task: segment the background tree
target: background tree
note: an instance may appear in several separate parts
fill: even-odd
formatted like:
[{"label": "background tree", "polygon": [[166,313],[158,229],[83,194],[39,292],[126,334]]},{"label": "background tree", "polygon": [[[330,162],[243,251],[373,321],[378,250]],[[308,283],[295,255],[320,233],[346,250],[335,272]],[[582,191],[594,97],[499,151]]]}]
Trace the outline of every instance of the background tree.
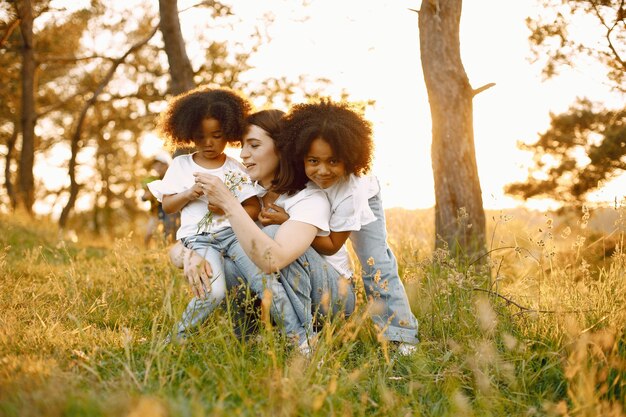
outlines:
[{"label": "background tree", "polygon": [[[579,205],[585,200],[588,193],[601,187],[605,182],[623,174],[626,168],[626,107],[609,109],[588,99],[579,99],[567,112],[558,115],[552,114],[550,127],[533,144],[520,143],[520,148],[534,152],[534,163],[525,181],[508,185],[505,189],[507,193],[522,198],[543,197],[552,198],[570,205]],[[619,95],[626,95],[626,5],[624,0],[543,0],[544,13],[537,18],[528,18],[527,24],[531,32],[529,39],[536,60],[543,63],[543,75],[547,78],[558,76],[559,70],[566,66],[574,67],[581,62],[590,62],[602,65],[606,71],[606,77],[611,89]],[[574,24],[594,22],[599,31],[580,33]],[[552,11],[552,16],[544,11]]]},{"label": "background tree", "polygon": [[[68,10],[49,7],[43,0],[37,2],[33,32],[37,81],[33,88],[36,101],[33,111],[39,134],[34,140],[35,162],[55,171],[35,178],[34,200],[43,203],[59,215],[59,224],[64,228],[87,227],[95,231],[126,233],[140,213],[141,178],[146,176],[146,161],[140,150],[141,138],[153,130],[155,120],[172,91],[172,71],[165,48],[164,35],[159,26],[161,10],[152,2],[142,3],[140,7],[123,3],[92,0],[86,10]],[[242,33],[242,28],[228,7],[212,1],[204,1],[194,5],[193,13],[202,14],[203,28],[195,33],[187,30],[193,83],[197,84],[229,87],[243,92],[262,106],[289,105],[293,93],[305,97],[318,94],[328,80],[290,79],[280,76],[253,83],[244,80],[243,74],[251,68],[247,59],[268,39],[264,31],[257,26],[244,41],[220,40],[214,33]],[[0,29],[0,92],[3,98],[0,102],[0,146],[5,158],[5,186],[9,192],[0,194],[0,204],[11,208],[13,191],[17,179],[21,126],[21,39],[15,2],[5,7],[11,10]],[[163,0],[170,8],[173,2]]]},{"label": "background tree", "polygon": [[196,87],[193,77],[193,70],[186,51],[185,45],[180,26],[178,7],[178,0],[159,0],[159,11],[160,19],[159,26],[163,39],[164,49],[167,55],[169,66],[169,72],[171,77],[170,92],[174,96]]},{"label": "background tree", "polygon": [[20,122],[22,137],[20,159],[18,174],[17,204],[30,213],[34,202],[34,179],[33,172],[35,144],[35,125],[36,121],[34,92],[35,88],[35,49],[33,31],[34,14],[32,5],[30,0],[17,0],[16,5],[22,41],[21,50],[21,105]]},{"label": "background tree", "polygon": [[469,255],[482,251],[485,247],[485,217],[475,155],[472,98],[488,86],[473,91],[464,69],[460,54],[459,30],[462,0],[424,0],[418,13],[421,61],[430,104],[432,123],[432,144],[431,153],[436,197],[435,216],[437,245],[446,244],[451,250]]}]

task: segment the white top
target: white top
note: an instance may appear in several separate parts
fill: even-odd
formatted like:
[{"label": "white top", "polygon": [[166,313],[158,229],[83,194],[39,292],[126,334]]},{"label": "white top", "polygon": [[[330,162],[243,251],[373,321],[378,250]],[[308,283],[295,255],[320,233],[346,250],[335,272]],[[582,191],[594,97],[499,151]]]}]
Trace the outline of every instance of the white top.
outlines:
[{"label": "white top", "polygon": [[[377,220],[369,205],[368,200],[380,192],[380,187],[377,178],[373,176],[357,176],[351,173],[346,179],[338,182],[332,186],[323,190],[329,200],[331,207],[330,230],[335,232],[354,231],[360,230],[362,226]],[[352,277],[353,271],[347,248],[345,244],[333,255],[325,256],[326,261],[332,265],[338,272],[347,277]],[[310,181],[307,185],[307,189],[321,189]]]},{"label": "white top", "polygon": [[288,214],[291,220],[299,221],[305,223],[310,224],[318,228],[318,235],[329,235],[330,204],[327,198],[321,189],[312,189],[306,188],[291,196],[282,193],[273,203],[284,209]]},{"label": "white top", "polygon": [[[242,164],[228,156],[221,167],[213,169],[204,168],[193,161],[193,153],[174,158],[162,180],[157,180],[147,184],[148,188],[158,201],[162,202],[163,196],[177,194],[193,187],[195,183],[194,172],[199,172],[214,175],[220,178],[234,194],[240,203],[258,194],[246,173]],[[178,239],[197,234],[199,230],[198,224],[207,213],[208,198],[204,195],[199,198],[186,204],[181,211],[181,224],[176,234],[176,239]],[[230,223],[224,215],[214,214],[211,225],[206,231],[212,233],[230,227]],[[204,231],[204,227],[200,232]]]}]

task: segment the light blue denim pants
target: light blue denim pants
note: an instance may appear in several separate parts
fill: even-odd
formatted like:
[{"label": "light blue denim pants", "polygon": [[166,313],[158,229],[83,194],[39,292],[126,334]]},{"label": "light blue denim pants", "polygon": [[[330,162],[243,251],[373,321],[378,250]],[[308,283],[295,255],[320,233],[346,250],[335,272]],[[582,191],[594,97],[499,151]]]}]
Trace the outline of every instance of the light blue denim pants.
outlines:
[{"label": "light blue denim pants", "polygon": [[[174,336],[179,340],[184,338],[186,333],[192,331],[205,321],[208,317],[225,298],[227,285],[224,272],[225,265],[223,256],[227,256],[235,265],[229,265],[228,271],[237,270],[253,292],[262,299],[265,288],[270,289],[272,296],[272,302],[270,306],[270,315],[275,322],[284,328],[286,334],[294,337],[301,341],[305,340],[311,326],[310,309],[310,287],[307,281],[300,282],[300,277],[286,267],[282,274],[265,274],[246,256],[231,227],[216,232],[200,234],[181,239],[182,243],[202,256],[210,263],[212,270],[211,289],[206,299],[194,297],[188,304],[180,321],[175,325]],[[286,289],[291,293],[298,293],[300,297],[294,300],[302,300],[294,306],[291,301],[292,297],[287,296]]]},{"label": "light blue denim pants", "polygon": [[185,334],[192,331],[205,321],[211,313],[225,299],[227,287],[224,270],[224,263],[222,254],[236,241],[235,236],[231,228],[226,228],[214,233],[203,233],[182,238],[181,241],[186,248],[193,250],[205,258],[211,267],[212,274],[210,291],[205,299],[194,297],[188,304],[182,316],[182,318],[174,327],[174,337],[179,340],[185,337]]},{"label": "light blue denim pants", "polygon": [[403,284],[399,276],[396,258],[387,243],[387,233],[384,212],[380,193],[368,200],[370,207],[376,217],[376,221],[362,227],[360,231],[352,232],[350,238],[354,250],[362,266],[362,276],[365,290],[369,300],[376,303],[372,319],[379,328],[384,330],[383,334],[388,340],[413,344],[417,344],[418,322],[411,310]]},{"label": "light blue denim pants", "polygon": [[[312,313],[319,313],[323,316],[329,316],[340,313],[346,315],[352,314],[355,307],[355,296],[354,289],[350,281],[344,278],[313,249],[309,249],[290,264],[280,270],[280,274],[272,274],[272,278],[277,280],[282,286],[281,296],[286,295],[296,315],[302,325],[302,329],[296,329],[295,334],[301,336],[311,334],[313,317]],[[233,260],[236,268],[227,268],[228,272],[236,270],[241,277],[226,277],[229,287],[238,283],[238,278],[248,285],[252,292],[262,297],[264,289],[268,281],[268,274],[261,273],[258,267],[250,262],[242,262],[243,257],[249,260],[238,243],[233,250],[229,251],[228,257],[237,256]],[[273,225],[263,228],[264,233],[273,238],[279,226]],[[276,298],[272,288],[273,300]],[[287,308],[287,313],[292,311]],[[290,317],[291,322],[295,321]]]}]

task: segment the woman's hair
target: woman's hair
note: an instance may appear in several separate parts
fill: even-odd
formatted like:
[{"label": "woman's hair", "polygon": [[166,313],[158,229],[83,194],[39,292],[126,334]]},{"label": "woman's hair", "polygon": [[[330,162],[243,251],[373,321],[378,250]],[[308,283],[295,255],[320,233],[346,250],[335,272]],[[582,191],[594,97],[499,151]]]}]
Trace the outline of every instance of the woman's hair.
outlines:
[{"label": "woman's hair", "polygon": [[272,181],[272,190],[280,194],[285,193],[289,195],[296,193],[304,188],[307,180],[305,175],[298,176],[295,171],[294,166],[288,158],[283,157],[282,144],[280,141],[283,119],[285,112],[277,109],[261,110],[248,116],[247,121],[248,125],[254,125],[264,130],[273,139],[277,154],[279,155],[279,165],[276,171],[274,179]]},{"label": "woman's hair", "polygon": [[219,123],[224,139],[229,142],[236,142],[240,141],[245,131],[246,124],[245,120],[251,109],[250,103],[245,99],[233,91],[226,89],[215,89],[204,87],[199,87],[174,97],[169,103],[167,108],[160,116],[158,123],[158,129],[170,144],[175,147],[190,147],[198,140],[202,138],[202,121],[208,118],[216,119]]},{"label": "woman's hair", "polygon": [[296,171],[295,176],[304,175],[304,160],[310,148],[312,142],[317,138],[321,138],[329,144],[336,158],[345,164],[346,172],[350,174],[360,175],[369,172],[371,164],[374,147],[370,123],[358,113],[350,108],[347,103],[336,103],[329,99],[322,99],[319,103],[296,104],[285,117],[280,140],[283,144],[282,151],[287,158],[293,161]]}]

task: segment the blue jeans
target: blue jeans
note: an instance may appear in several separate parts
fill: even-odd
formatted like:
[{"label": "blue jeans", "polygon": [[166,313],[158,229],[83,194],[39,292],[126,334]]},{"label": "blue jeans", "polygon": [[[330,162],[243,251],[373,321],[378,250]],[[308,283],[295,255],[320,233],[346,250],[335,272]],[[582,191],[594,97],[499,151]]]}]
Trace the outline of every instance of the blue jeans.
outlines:
[{"label": "blue jeans", "polygon": [[[311,302],[311,287],[309,278],[307,274],[302,273],[302,268],[295,262],[285,267],[278,272],[269,274],[264,272],[250,260],[238,241],[236,241],[225,254],[234,264],[234,269],[238,271],[241,279],[256,296],[263,300],[264,292],[267,288],[271,292],[270,316],[278,325],[282,326],[286,334],[297,339],[299,343],[306,340],[312,329]],[[263,230],[273,238],[275,229]],[[237,278],[229,277],[229,283],[237,282]]]},{"label": "blue jeans", "polygon": [[236,238],[231,228],[227,228],[214,233],[203,233],[186,237],[181,240],[184,246],[193,250],[205,258],[210,265],[212,270],[211,285],[210,291],[205,299],[194,297],[188,304],[184,312],[181,320],[175,325],[174,332],[175,337],[179,339],[184,338],[184,334],[196,328],[205,321],[210,314],[225,299],[227,287],[224,270],[223,253],[227,252],[234,242],[236,242]]},{"label": "blue jeans", "polygon": [[[290,264],[280,270],[280,274],[271,274],[272,280],[267,279],[271,276],[260,271],[258,267],[248,259],[240,245],[236,244],[237,249],[230,251],[228,256],[232,258],[235,264],[235,268],[240,274],[241,278],[255,294],[262,298],[264,289],[268,283],[279,283],[278,287],[272,287],[273,303],[277,300],[275,288],[279,291],[279,307],[275,309],[282,312],[282,320],[288,334],[293,333],[301,337],[311,333],[313,312],[319,312],[323,317],[341,313],[347,315],[351,314],[355,307],[355,293],[350,281],[340,276],[335,269],[326,262],[314,249],[310,248]],[[263,228],[264,233],[273,238],[279,226],[274,225]],[[301,324],[301,328],[287,326],[295,321],[290,314],[295,314]],[[229,285],[237,285],[238,279],[228,276],[227,280]],[[289,313],[288,322],[285,324],[285,313]],[[235,254],[236,258],[231,257],[231,253]],[[286,296],[288,303],[282,298]]]},{"label": "blue jeans", "polygon": [[385,217],[380,192],[367,201],[377,220],[362,227],[360,231],[353,231],[350,236],[353,248],[362,266],[362,278],[368,299],[376,303],[380,309],[372,314],[372,319],[379,328],[384,330],[384,336],[389,340],[417,344],[418,323],[410,308],[405,289],[399,276],[396,258],[387,243],[387,235]]}]

